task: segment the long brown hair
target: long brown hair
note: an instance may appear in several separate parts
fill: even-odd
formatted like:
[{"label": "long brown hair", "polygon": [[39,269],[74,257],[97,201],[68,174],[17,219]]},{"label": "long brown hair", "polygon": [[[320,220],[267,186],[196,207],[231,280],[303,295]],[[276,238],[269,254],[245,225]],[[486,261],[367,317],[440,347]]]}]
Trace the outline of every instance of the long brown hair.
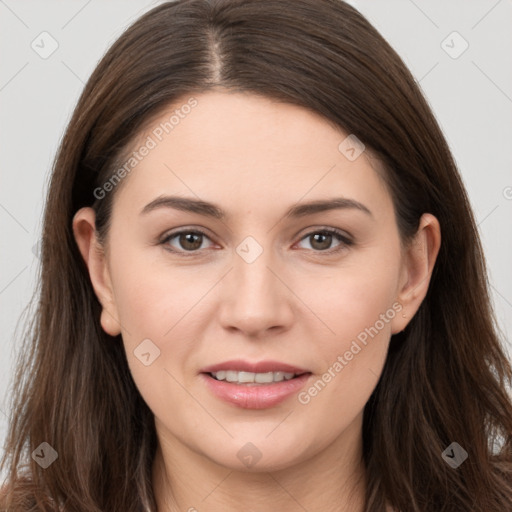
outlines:
[{"label": "long brown hair", "polygon": [[[72,216],[82,206],[95,206],[100,236],[107,232],[115,190],[99,201],[93,191],[107,181],[119,164],[122,154],[149,120],[176,101],[218,87],[257,94],[312,110],[346,132],[355,135],[382,160],[402,241],[411,240],[423,212],[434,214],[441,224],[442,243],[426,298],[405,331],[393,336],[382,375],[364,411],[363,453],[367,476],[366,512],[382,512],[387,504],[403,512],[504,512],[512,504],[512,404],[506,388],[512,383],[512,371],[490,303],[484,256],[472,211],[455,163],[439,126],[413,77],[395,51],[357,10],[340,0],[182,0],[160,4],[140,18],[109,49],[86,84],[56,156],[45,211],[37,311],[26,330],[13,388],[10,424],[1,468],[8,468],[4,508],[10,511],[65,510],[96,512],[156,512],[151,470],[157,443],[153,415],[139,393],[130,374],[121,337],[110,337],[100,328],[100,307],[72,233]],[[454,470],[440,455],[454,441],[467,451],[468,459]],[[58,453],[58,460],[44,470],[31,455],[45,441]]]}]

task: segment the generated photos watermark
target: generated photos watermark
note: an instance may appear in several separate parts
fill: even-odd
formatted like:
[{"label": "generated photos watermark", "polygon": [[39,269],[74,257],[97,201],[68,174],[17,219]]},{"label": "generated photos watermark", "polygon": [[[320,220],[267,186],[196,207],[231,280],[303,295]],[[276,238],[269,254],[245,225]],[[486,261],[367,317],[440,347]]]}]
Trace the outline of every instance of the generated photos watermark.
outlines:
[{"label": "generated photos watermark", "polygon": [[153,129],[144,142],[136,151],[133,151],[129,158],[119,167],[103,185],[94,189],[93,194],[96,199],[100,200],[106,197],[107,193],[111,192],[150,152],[153,149],[185,118],[198,103],[197,99],[191,97],[187,102],[174,111],[168,120],[160,123],[157,127]]},{"label": "generated photos watermark", "polygon": [[298,402],[304,405],[309,404],[313,397],[317,396],[349,363],[368,343],[370,337],[372,340],[403,308],[399,302],[395,302],[385,313],[381,313],[378,320],[371,326],[366,328],[358,334],[356,338],[352,342],[349,349],[342,354],[338,356],[331,366],[326,370],[318,380],[307,389],[298,394]]}]

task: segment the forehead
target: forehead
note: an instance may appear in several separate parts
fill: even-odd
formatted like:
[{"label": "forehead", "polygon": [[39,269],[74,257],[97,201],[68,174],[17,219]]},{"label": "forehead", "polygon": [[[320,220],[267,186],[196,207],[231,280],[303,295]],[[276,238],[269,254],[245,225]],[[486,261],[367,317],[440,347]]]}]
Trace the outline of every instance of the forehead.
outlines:
[{"label": "forehead", "polygon": [[145,203],[163,194],[177,193],[228,205],[233,207],[268,208],[269,204],[288,206],[302,199],[310,200],[322,197],[349,197],[357,201],[366,202],[386,201],[387,192],[375,169],[380,163],[372,158],[369,151],[364,151],[357,159],[349,159],[344,152],[348,135],[317,114],[301,107],[246,93],[210,92],[194,96],[194,107],[185,108],[190,97],[185,97],[153,118],[130,149],[137,153],[132,170],[123,185],[127,190],[122,194],[131,205]]}]

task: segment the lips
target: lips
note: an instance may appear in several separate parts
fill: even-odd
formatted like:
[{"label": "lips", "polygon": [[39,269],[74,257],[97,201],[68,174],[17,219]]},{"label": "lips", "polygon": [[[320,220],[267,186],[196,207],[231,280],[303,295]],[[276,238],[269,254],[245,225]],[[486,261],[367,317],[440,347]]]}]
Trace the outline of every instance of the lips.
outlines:
[{"label": "lips", "polygon": [[231,371],[257,373],[279,372],[290,373],[297,375],[301,375],[305,373],[311,373],[307,370],[299,367],[276,361],[270,361],[250,362],[238,359],[239,360],[232,360],[213,365],[203,368],[200,372],[209,374],[220,371]]},{"label": "lips", "polygon": [[[247,409],[268,409],[278,405],[300,391],[306,384],[312,376],[312,372],[300,367],[276,361],[247,362],[239,359],[224,362],[206,367],[201,370],[200,376],[202,381],[214,396],[237,407]],[[268,382],[270,376],[272,376],[272,381]]]}]

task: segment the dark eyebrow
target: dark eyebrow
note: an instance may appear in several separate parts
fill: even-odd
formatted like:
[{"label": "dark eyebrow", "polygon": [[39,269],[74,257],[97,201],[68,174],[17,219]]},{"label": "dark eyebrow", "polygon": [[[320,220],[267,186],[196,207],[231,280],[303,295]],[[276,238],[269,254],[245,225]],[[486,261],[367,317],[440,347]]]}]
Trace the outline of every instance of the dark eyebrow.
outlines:
[{"label": "dark eyebrow", "polygon": [[[199,199],[181,197],[177,196],[160,196],[146,205],[142,210],[140,214],[145,214],[159,208],[171,208],[198,214],[209,217],[221,220],[227,217],[226,212],[216,205]],[[369,209],[361,203],[352,199],[344,198],[334,198],[326,200],[318,200],[307,203],[300,203],[292,207],[285,213],[284,217],[296,218],[334,209],[355,209],[363,212],[371,216],[374,216]]]}]

